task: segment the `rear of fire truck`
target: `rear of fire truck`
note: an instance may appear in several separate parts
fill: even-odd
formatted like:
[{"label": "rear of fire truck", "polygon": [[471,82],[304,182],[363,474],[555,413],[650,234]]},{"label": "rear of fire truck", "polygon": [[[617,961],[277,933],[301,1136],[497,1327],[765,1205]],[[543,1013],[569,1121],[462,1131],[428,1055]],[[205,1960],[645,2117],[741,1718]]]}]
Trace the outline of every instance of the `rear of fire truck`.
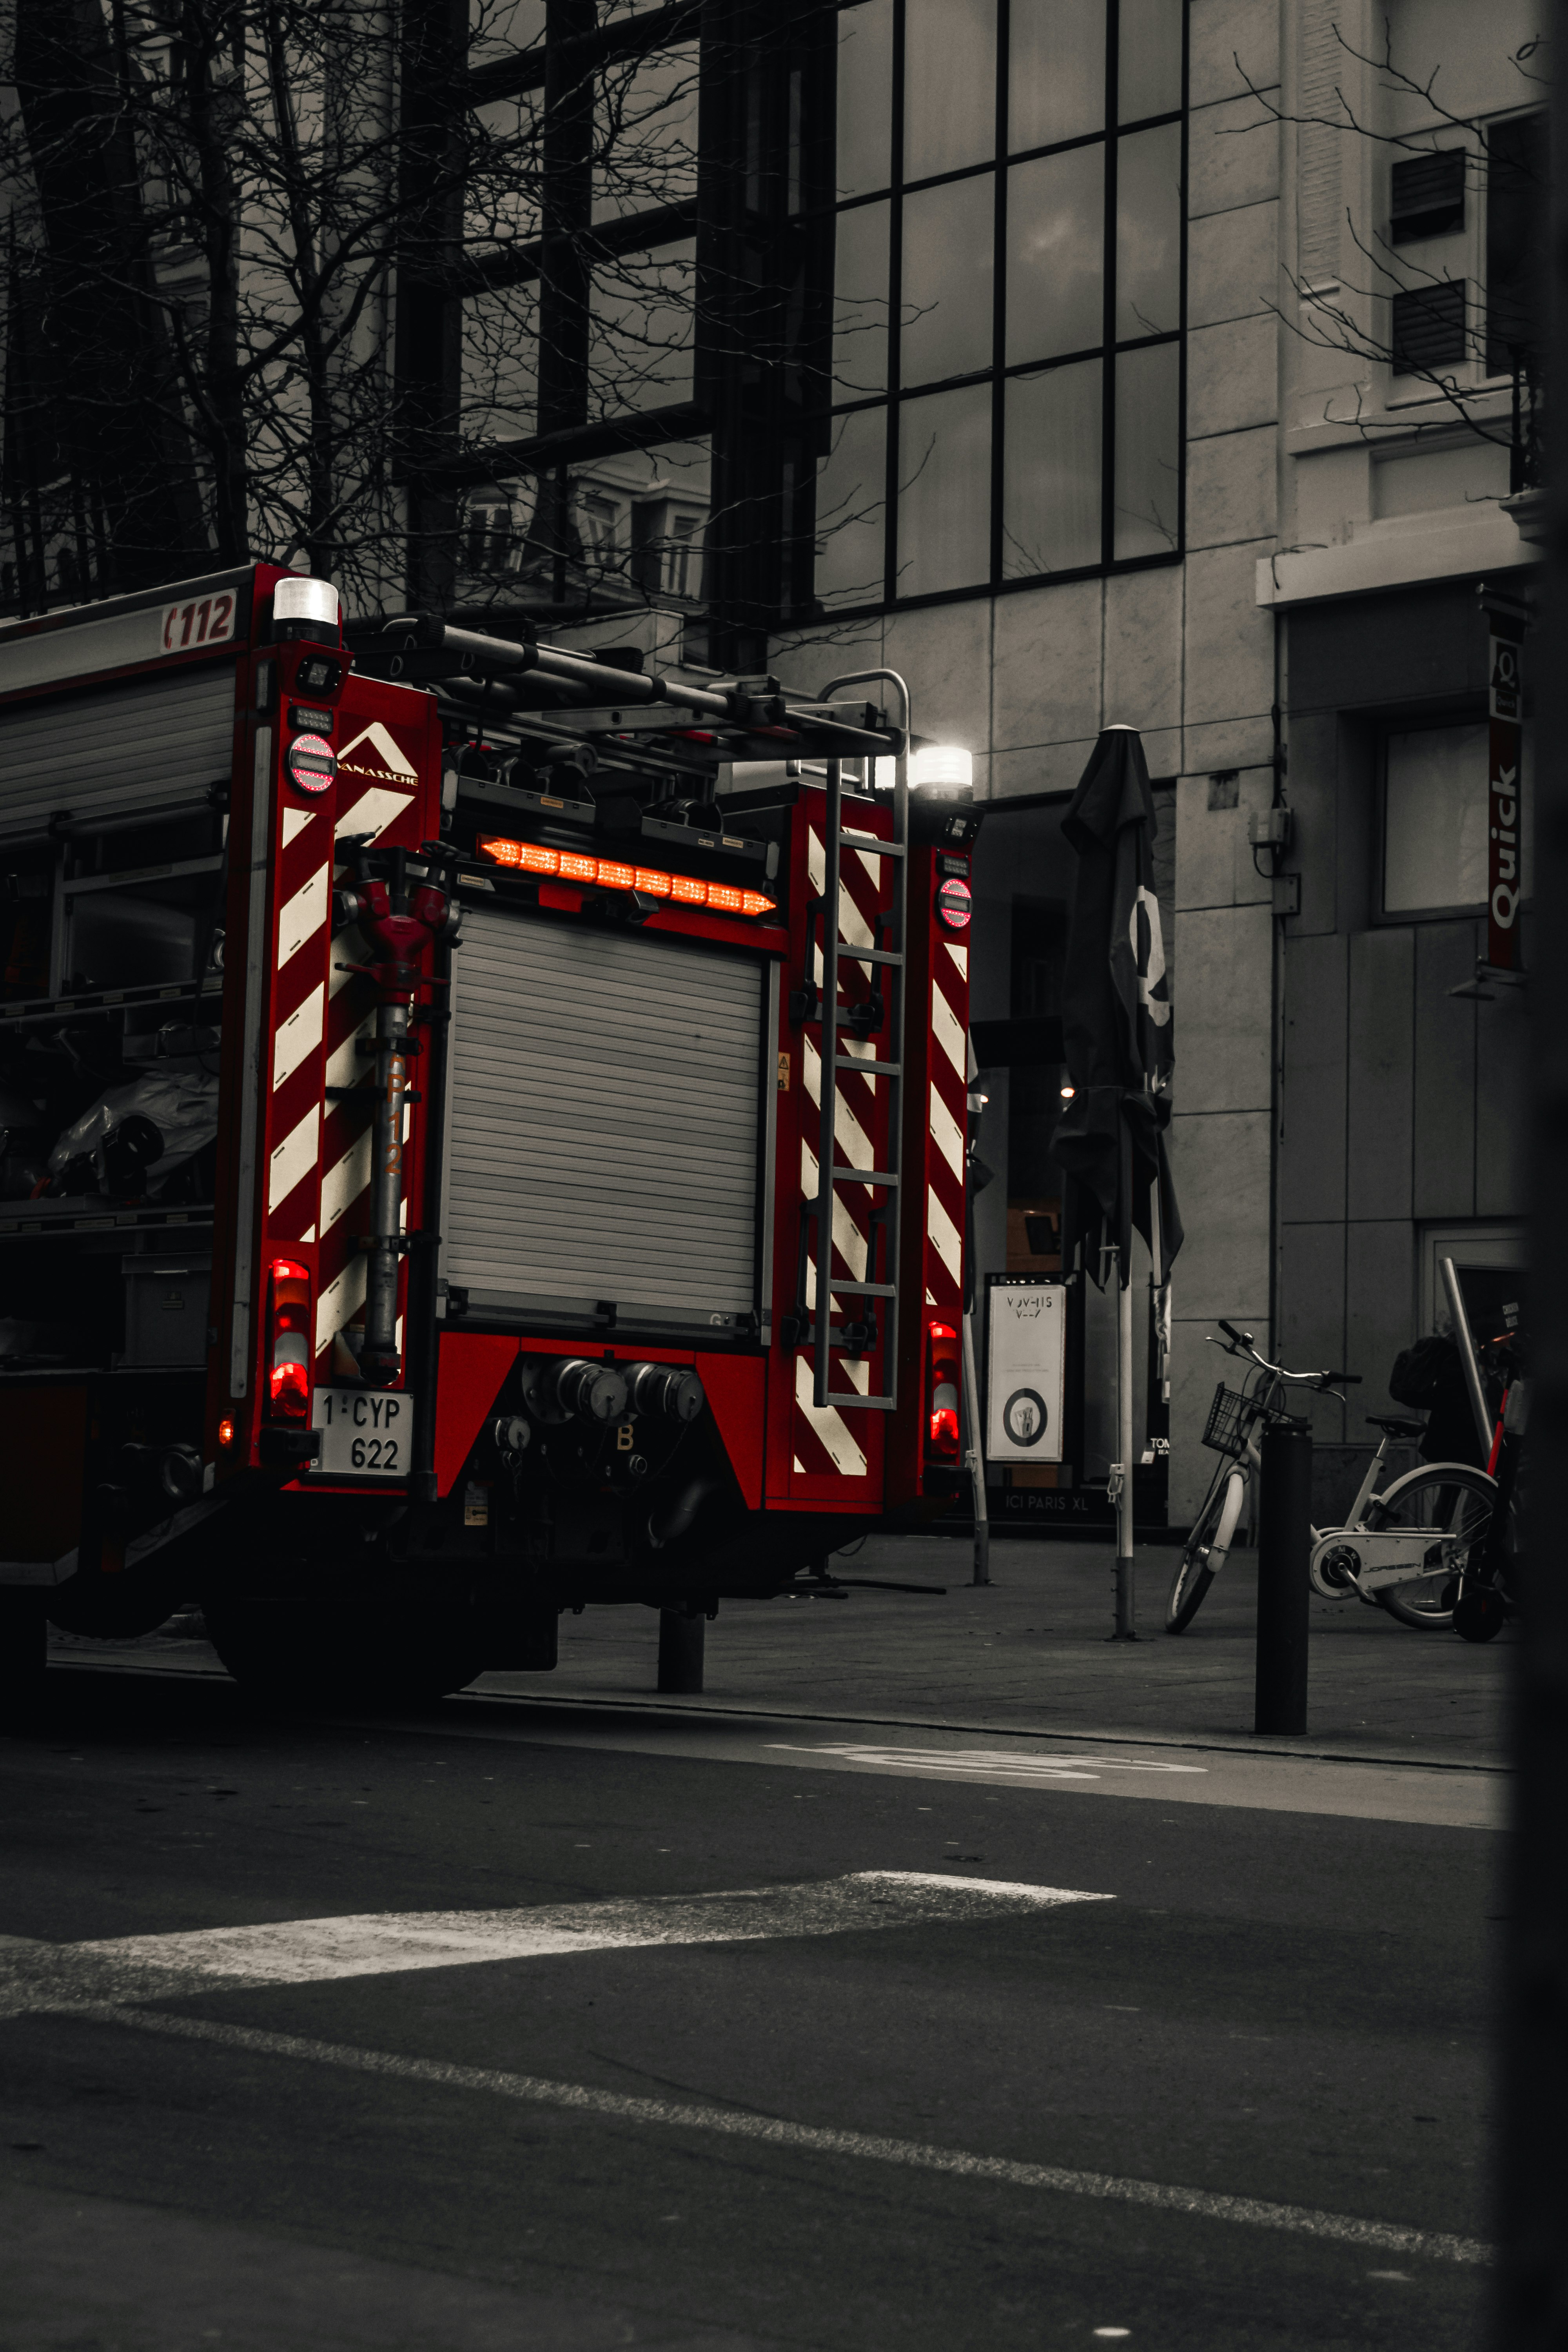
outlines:
[{"label": "rear of fire truck", "polygon": [[910,789],[906,690],[886,673],[841,680],[820,698],[470,633],[422,614],[342,629],[331,586],[260,567],[0,630],[0,804],[9,940],[0,998],[0,1601],[7,1656],[29,1655],[46,1620],[91,1634],[146,1631],[195,1596],[227,1664],[260,1688],[321,1680],[438,1692],[486,1670],[551,1667],[562,1611],[626,1601],[711,1613],[724,1598],[785,1592],[854,1533],[925,1523],[959,1492],[970,800],[962,784]]}]

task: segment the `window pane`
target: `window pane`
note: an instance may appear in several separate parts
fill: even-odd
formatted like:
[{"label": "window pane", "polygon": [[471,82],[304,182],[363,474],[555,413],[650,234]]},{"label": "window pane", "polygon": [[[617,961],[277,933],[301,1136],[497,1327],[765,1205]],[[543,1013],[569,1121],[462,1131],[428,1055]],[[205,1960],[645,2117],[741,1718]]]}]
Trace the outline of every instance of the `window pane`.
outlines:
[{"label": "window pane", "polygon": [[536,94],[493,101],[474,110],[470,126],[471,147],[464,182],[464,235],[469,241],[504,243],[534,238],[539,229],[537,146],[540,110]]},{"label": "window pane", "polygon": [[1099,346],[1103,341],[1103,146],[1096,145],[1014,166],[1009,173],[1006,362],[1009,365]]},{"label": "window pane", "polygon": [[600,160],[595,164],[594,221],[622,217],[696,195],[699,52],[695,44],[639,60],[615,60],[603,67],[595,134]]},{"label": "window pane", "polygon": [[890,205],[885,201],[843,212],[837,218],[834,272],[835,314],[832,398],[885,389],[887,382]]},{"label": "window pane", "polygon": [[1538,113],[1489,126],[1486,196],[1487,307],[1487,373],[1512,373],[1516,353],[1539,342],[1536,290],[1542,267],[1542,232],[1548,207],[1544,200],[1549,184],[1546,115]]},{"label": "window pane", "polygon": [[1009,41],[1009,150],[1015,152],[1054,143],[1099,130],[1103,124],[1105,91],[1105,26],[1103,0],[1012,0]]},{"label": "window pane", "polygon": [[897,593],[917,595],[982,583],[989,575],[990,511],[991,389],[983,383],[907,403],[900,411]]},{"label": "window pane", "polygon": [[1173,551],[1176,549],[1180,488],[1179,396],[1179,345],[1170,344],[1122,354],[1116,360],[1113,558],[1120,559]]},{"label": "window pane", "polygon": [[816,593],[826,607],[882,601],[885,572],[886,411],[879,407],[833,420],[832,447],[818,466],[816,507]]},{"label": "window pane", "polygon": [[892,0],[863,0],[863,5],[844,9],[839,16],[837,89],[837,185],[842,198],[886,187],[890,180],[891,116]]},{"label": "window pane", "polygon": [[986,173],[975,179],[946,184],[906,196],[903,207],[903,271],[900,377],[905,385],[929,383],[991,365],[993,350],[994,175]]},{"label": "window pane", "polygon": [[904,79],[904,180],[909,182],[988,160],[994,152],[996,90],[995,0],[906,0]]},{"label": "window pane", "polygon": [[1003,570],[1005,577],[1017,577],[1100,564],[1101,555],[1102,366],[1098,360],[1006,383]]},{"label": "window pane", "polygon": [[1180,108],[1184,0],[1121,0],[1119,24],[1119,120],[1125,123]]},{"label": "window pane", "polygon": [[470,449],[531,435],[536,429],[537,289],[531,284],[468,298],[461,307],[462,376],[462,431],[465,446]]},{"label": "window pane", "polygon": [[528,47],[544,40],[546,0],[469,0],[469,68],[497,63],[510,51]]},{"label": "window pane", "polygon": [[693,295],[696,242],[689,240],[653,251],[629,254],[605,260],[595,272],[591,298],[588,412],[593,418],[689,400],[692,396]]},{"label": "window pane", "polygon": [[1481,904],[1487,894],[1489,813],[1488,775],[1489,729],[1485,722],[1393,735],[1387,740],[1385,843],[1384,903],[1385,912],[1398,912]]},{"label": "window pane", "polygon": [[1181,235],[1181,126],[1173,124],[1119,142],[1117,202],[1117,269],[1116,338],[1120,341],[1174,331],[1179,327]]}]

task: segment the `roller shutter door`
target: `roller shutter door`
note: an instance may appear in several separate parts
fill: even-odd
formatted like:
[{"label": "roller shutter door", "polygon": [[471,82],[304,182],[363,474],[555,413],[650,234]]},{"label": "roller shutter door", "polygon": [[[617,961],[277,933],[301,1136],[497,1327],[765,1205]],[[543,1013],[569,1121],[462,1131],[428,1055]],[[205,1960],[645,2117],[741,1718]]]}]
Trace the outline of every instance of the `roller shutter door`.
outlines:
[{"label": "roller shutter door", "polygon": [[455,986],[444,1228],[447,1282],[468,1289],[470,1311],[587,1317],[610,1301],[618,1322],[733,1328],[754,1309],[763,985],[762,960],[484,908],[468,908]]},{"label": "roller shutter door", "polygon": [[38,835],[57,811],[69,811],[76,818],[200,800],[209,784],[230,777],[235,715],[235,667],[226,661],[180,674],[20,705],[0,714],[0,835]]}]

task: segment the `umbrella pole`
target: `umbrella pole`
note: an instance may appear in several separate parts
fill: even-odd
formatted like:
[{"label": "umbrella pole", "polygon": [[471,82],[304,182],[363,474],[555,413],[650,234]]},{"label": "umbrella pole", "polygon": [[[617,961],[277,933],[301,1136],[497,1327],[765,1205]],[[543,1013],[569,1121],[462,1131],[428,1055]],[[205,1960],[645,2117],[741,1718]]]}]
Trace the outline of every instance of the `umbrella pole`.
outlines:
[{"label": "umbrella pole", "polygon": [[1115,1640],[1136,1640],[1133,1544],[1133,1364],[1132,1292],[1130,1266],[1119,1266],[1118,1382],[1118,1438],[1120,1456],[1120,1483],[1117,1499],[1117,1550],[1115,1583]]}]

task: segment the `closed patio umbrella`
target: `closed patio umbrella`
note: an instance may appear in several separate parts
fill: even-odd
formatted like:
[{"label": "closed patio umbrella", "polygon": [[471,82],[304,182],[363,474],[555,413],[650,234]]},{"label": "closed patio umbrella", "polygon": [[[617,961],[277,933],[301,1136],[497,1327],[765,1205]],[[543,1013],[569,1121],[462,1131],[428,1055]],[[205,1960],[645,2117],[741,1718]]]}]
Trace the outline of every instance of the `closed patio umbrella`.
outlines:
[{"label": "closed patio umbrella", "polygon": [[1150,1245],[1156,1291],[1163,1286],[1184,1235],[1166,1151],[1173,1051],[1172,1008],[1152,868],[1154,812],[1143,750],[1136,730],[1114,725],[1101,732],[1062,825],[1078,860],[1064,984],[1064,1054],[1072,1092],[1057,1127],[1051,1150],[1068,1179],[1063,1203],[1062,1255],[1101,1286],[1113,1259],[1119,1286],[1118,1431],[1121,1475],[1118,1483],[1117,1633],[1132,1638],[1132,1361],[1131,1235],[1135,1227]]}]

